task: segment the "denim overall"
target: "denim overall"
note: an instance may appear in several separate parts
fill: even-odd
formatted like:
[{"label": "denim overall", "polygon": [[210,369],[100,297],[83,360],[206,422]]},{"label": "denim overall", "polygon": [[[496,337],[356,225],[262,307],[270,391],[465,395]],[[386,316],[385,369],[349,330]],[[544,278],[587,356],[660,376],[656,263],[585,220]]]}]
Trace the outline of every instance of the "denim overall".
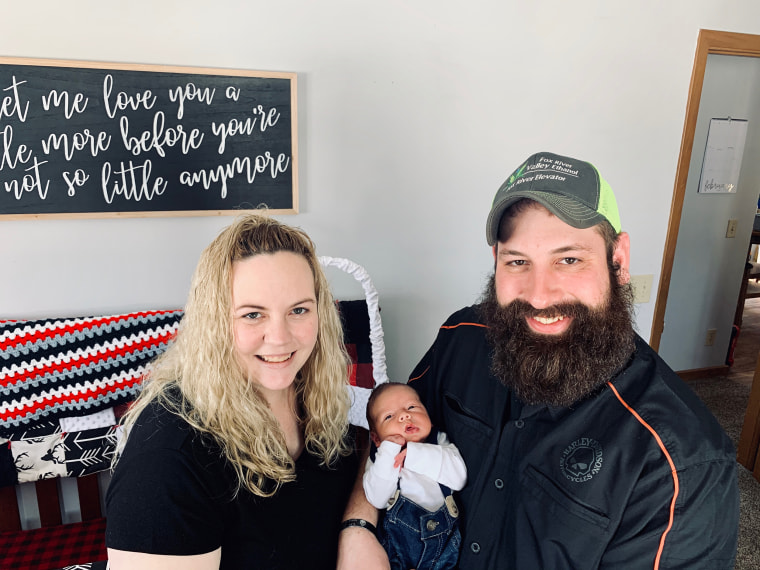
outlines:
[{"label": "denim overall", "polygon": [[[378,538],[388,554],[391,570],[440,570],[457,568],[461,539],[458,522],[459,513],[451,489],[439,483],[445,499],[444,503],[436,512],[431,512],[403,496],[397,491],[391,499],[385,512]],[[437,435],[431,434],[427,441],[431,443],[437,443]]]}]

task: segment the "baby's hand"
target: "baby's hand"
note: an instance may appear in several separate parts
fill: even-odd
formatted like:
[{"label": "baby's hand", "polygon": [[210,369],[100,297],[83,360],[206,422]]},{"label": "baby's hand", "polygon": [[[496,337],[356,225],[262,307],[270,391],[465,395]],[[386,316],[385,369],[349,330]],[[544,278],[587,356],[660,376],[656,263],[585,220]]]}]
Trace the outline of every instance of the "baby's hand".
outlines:
[{"label": "baby's hand", "polygon": [[405,448],[395,457],[394,464],[394,468],[396,468],[403,467],[405,458],[407,453],[407,449]]}]

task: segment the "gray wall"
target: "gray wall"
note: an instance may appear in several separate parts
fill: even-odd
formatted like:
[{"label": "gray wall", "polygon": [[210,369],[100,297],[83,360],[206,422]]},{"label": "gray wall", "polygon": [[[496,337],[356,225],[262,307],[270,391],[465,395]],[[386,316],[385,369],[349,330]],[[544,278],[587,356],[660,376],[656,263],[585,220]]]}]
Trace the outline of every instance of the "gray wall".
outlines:
[{"label": "gray wall", "polygon": [[[677,0],[624,3],[593,0],[528,2],[430,0],[367,2],[353,0],[205,1],[136,0],[120,3],[84,0],[3,3],[0,54],[11,56],[285,71],[298,73],[301,214],[282,218],[309,231],[322,254],[348,257],[365,266],[376,282],[382,304],[391,379],[404,379],[450,312],[476,299],[493,262],[484,237],[485,219],[495,190],[518,163],[534,151],[549,150],[592,160],[618,194],[624,228],[632,235],[632,273],[659,275],[697,34],[700,27],[760,34],[760,2],[736,0],[728,10],[722,0]],[[142,308],[181,307],[199,251],[230,221],[225,218],[124,219],[0,221],[0,317],[22,318],[109,313]],[[649,338],[655,295],[637,308],[638,329]]]},{"label": "gray wall", "polygon": [[[730,336],[760,189],[760,59],[734,56],[709,55],[707,64],[690,166],[665,318],[665,326],[658,353],[676,370],[688,370],[724,365]],[[710,119],[727,117],[749,119],[747,137],[737,192],[729,194],[698,194],[698,189]],[[725,238],[728,219],[738,219],[736,238]],[[718,329],[713,346],[704,346],[707,329]]]}]

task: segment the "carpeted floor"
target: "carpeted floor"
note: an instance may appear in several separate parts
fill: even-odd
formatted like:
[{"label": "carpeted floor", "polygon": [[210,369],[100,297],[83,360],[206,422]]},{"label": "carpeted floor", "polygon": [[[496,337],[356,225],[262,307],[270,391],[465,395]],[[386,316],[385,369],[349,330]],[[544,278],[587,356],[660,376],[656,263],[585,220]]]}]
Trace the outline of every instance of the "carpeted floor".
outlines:
[{"label": "carpeted floor", "polygon": [[[708,406],[737,446],[749,397],[749,393],[760,349],[760,298],[746,300],[741,331],[734,353],[734,364],[726,376],[692,380],[688,383]],[[738,465],[741,508],[738,551],[735,570],[760,570],[760,484],[747,469]]]}]

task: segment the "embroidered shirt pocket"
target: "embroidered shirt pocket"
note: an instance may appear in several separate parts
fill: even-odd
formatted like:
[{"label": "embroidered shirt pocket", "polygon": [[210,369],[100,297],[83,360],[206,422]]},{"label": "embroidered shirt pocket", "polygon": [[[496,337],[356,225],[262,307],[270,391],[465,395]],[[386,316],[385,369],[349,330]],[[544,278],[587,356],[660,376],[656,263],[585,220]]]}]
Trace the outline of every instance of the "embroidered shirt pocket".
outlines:
[{"label": "embroidered shirt pocket", "polygon": [[526,494],[522,501],[529,517],[537,516],[541,518],[554,519],[558,522],[569,527],[580,525],[591,531],[595,528],[597,533],[601,530],[606,534],[610,525],[610,518],[599,509],[582,501],[568,493],[548,477],[532,466],[527,466],[521,481],[522,492]]}]

